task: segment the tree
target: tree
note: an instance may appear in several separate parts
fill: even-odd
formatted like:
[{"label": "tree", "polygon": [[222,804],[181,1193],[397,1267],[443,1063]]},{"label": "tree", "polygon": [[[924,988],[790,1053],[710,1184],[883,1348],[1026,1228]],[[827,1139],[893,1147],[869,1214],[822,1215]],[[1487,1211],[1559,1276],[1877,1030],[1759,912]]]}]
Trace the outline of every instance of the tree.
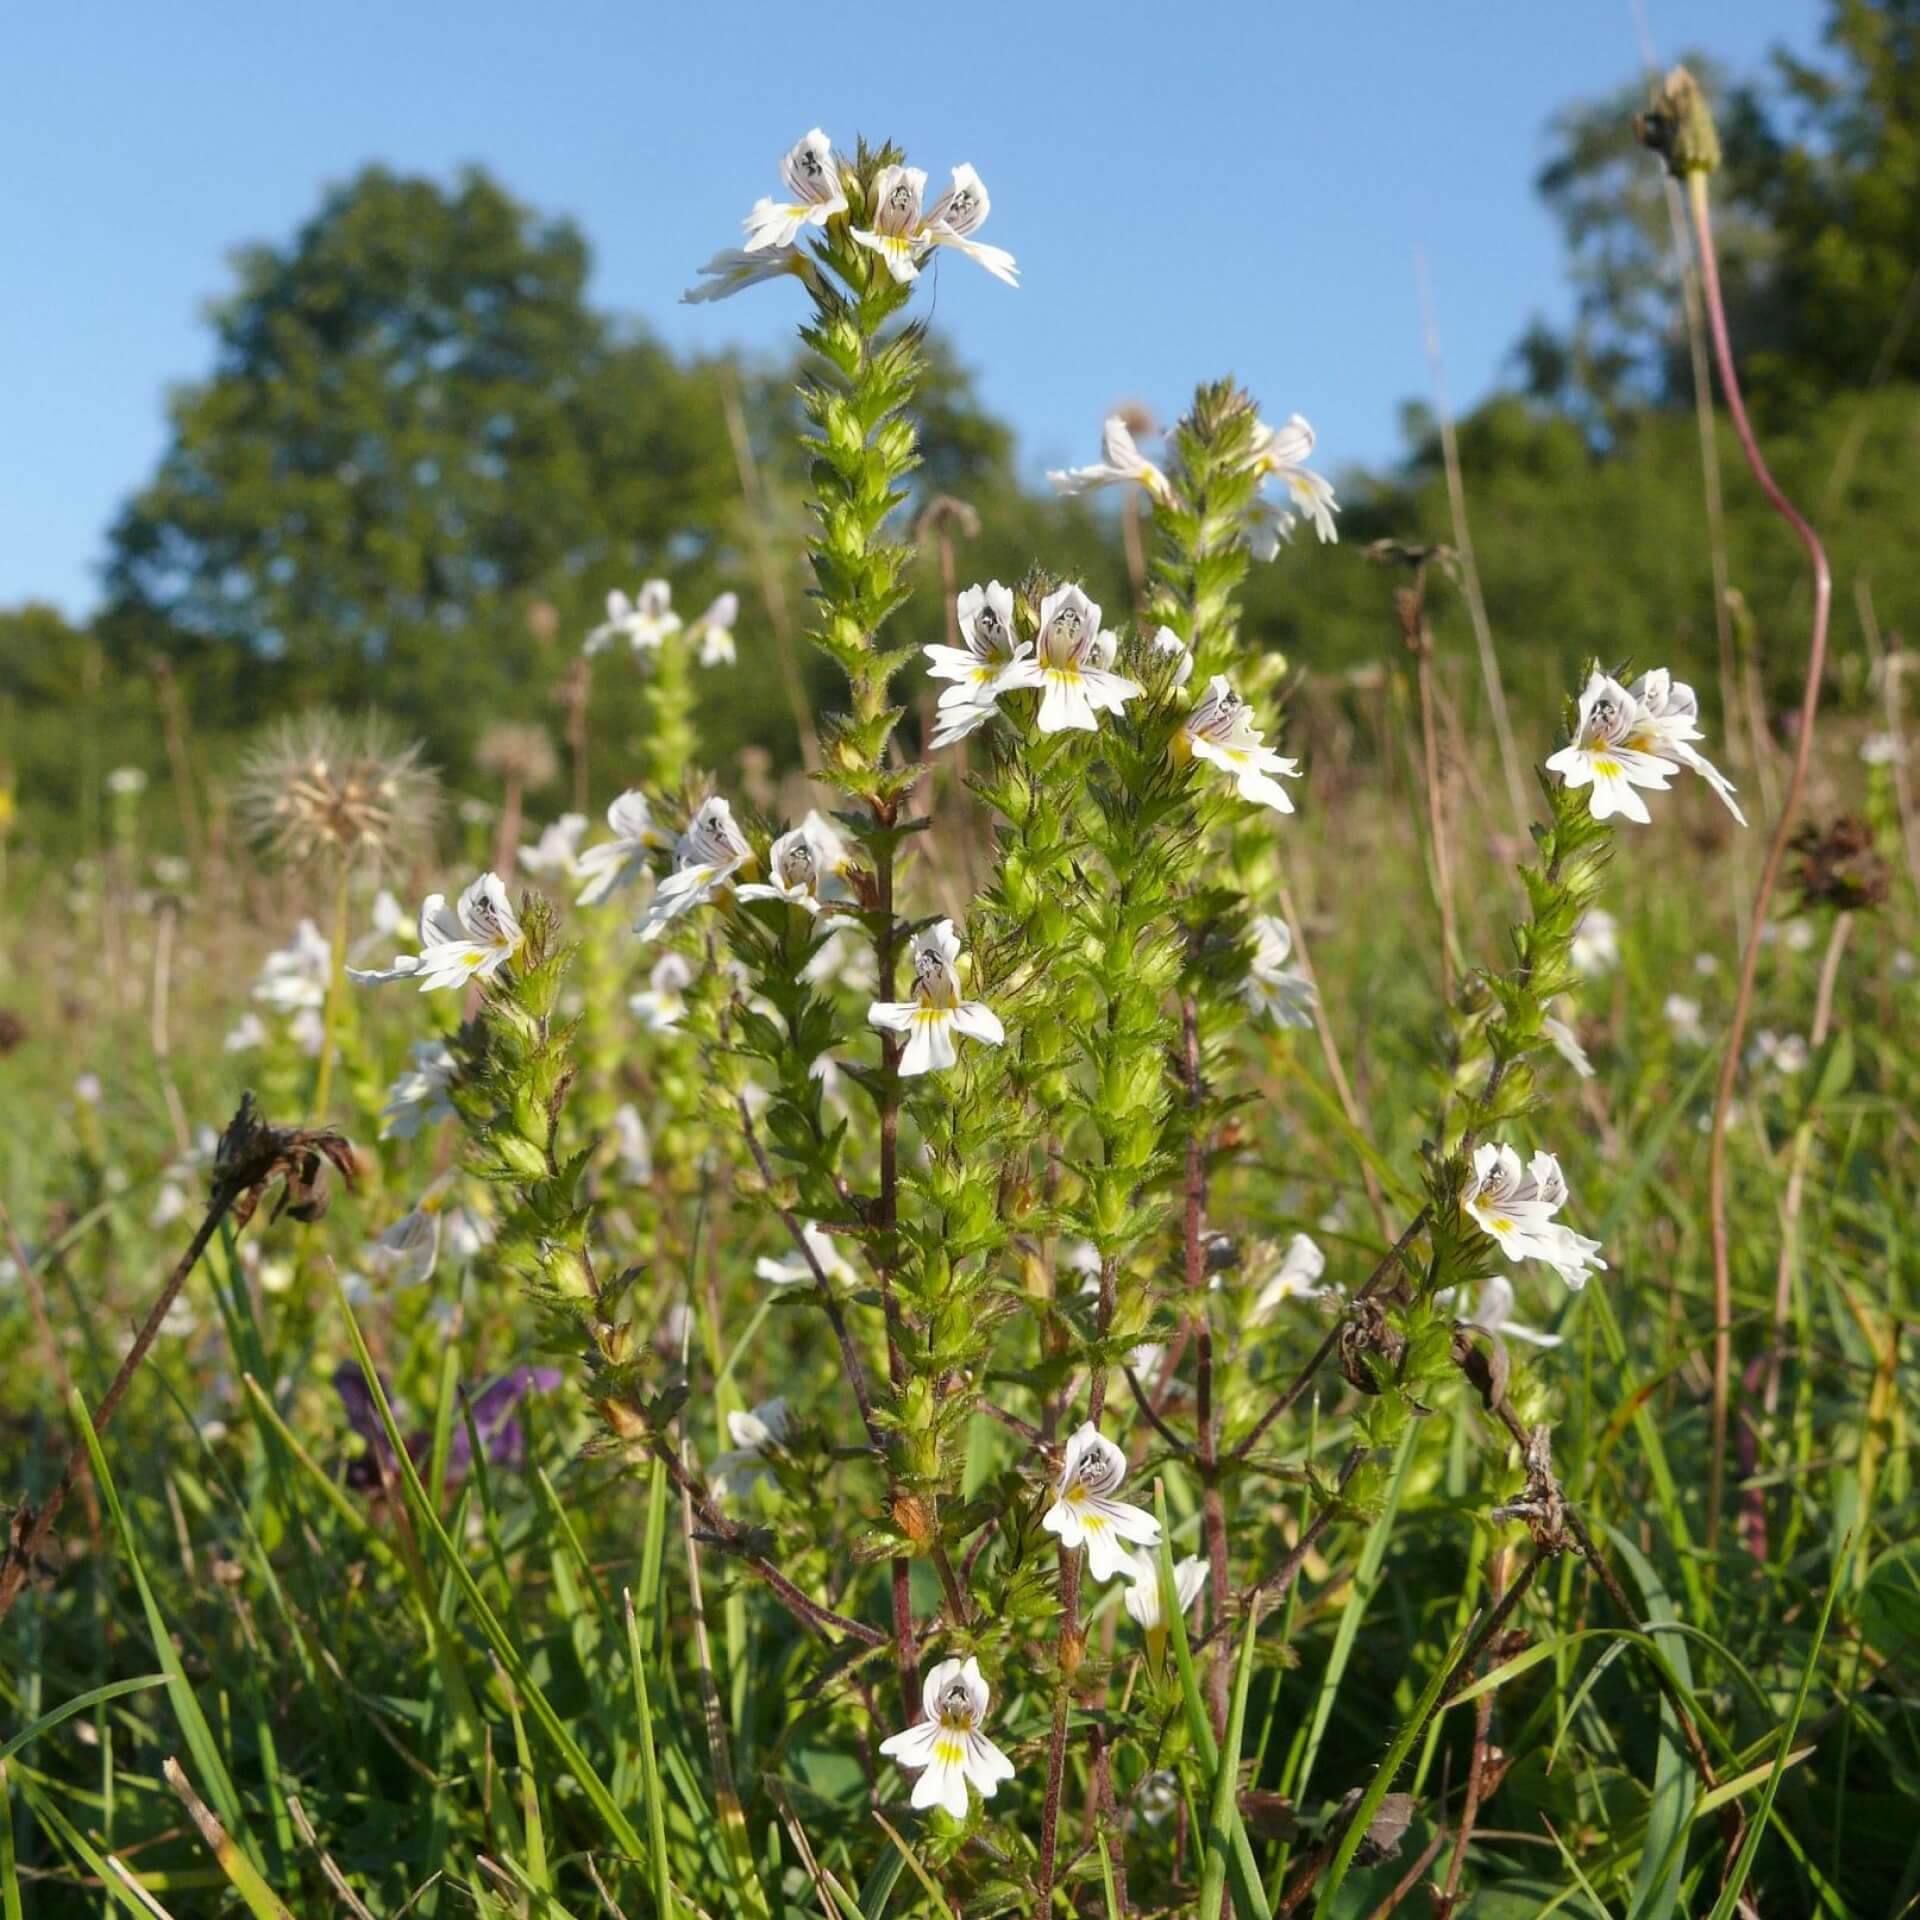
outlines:
[{"label": "tree", "polygon": [[217,360],[211,376],[174,396],[170,448],[113,529],[109,607],[100,627],[112,657],[131,663],[158,651],[191,673],[201,714],[231,721],[287,702],[364,700],[368,691],[460,752],[478,727],[552,677],[557,659],[529,637],[529,614],[550,605],[559,647],[582,632],[607,589],[662,570],[694,592],[718,578],[738,490],[713,366],[684,367],[645,335],[626,335],[584,302],[589,249],[569,222],[542,220],[478,171],[448,188],[372,168],[332,194],[287,247],[250,246],[237,257],[238,289],[216,312]]}]

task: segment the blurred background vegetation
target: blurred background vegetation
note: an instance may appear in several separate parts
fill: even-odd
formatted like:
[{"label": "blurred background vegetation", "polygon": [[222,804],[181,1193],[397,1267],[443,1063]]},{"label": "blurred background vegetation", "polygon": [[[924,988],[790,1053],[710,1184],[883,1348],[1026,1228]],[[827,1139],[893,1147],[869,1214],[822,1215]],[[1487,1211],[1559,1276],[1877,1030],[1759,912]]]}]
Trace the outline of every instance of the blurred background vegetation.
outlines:
[{"label": "blurred background vegetation", "polygon": [[[101,774],[129,764],[208,796],[216,824],[238,738],[281,711],[378,700],[421,736],[457,791],[473,783],[478,737],[497,719],[538,719],[562,734],[568,676],[608,589],[662,573],[689,614],[726,587],[742,593],[742,675],[709,676],[703,731],[722,754],[752,744],[793,765],[798,729],[769,665],[808,676],[814,702],[832,704],[831,677],[805,646],[793,365],[676,358],[635,322],[588,305],[589,240],[478,170],[446,185],[371,168],[334,190],[297,234],[238,252],[233,289],[214,311],[211,371],[172,395],[170,445],[112,527],[102,610],[84,630],[42,605],[0,610],[0,780],[34,843],[77,850],[98,842]],[[1578,318],[1565,333],[1535,322],[1514,346],[1510,384],[1457,423],[1459,458],[1492,631],[1517,699],[1546,695],[1587,655],[1670,659],[1708,688],[1743,689],[1756,727],[1798,686],[1800,561],[1722,443],[1725,504],[1715,542],[1668,196],[1627,130],[1638,84],[1560,113],[1538,187],[1563,224]],[[1696,62],[1722,106],[1728,162],[1717,192],[1734,335],[1775,471],[1818,518],[1834,560],[1841,615],[1835,697],[1865,699],[1861,620],[1895,638],[1920,620],[1920,579],[1909,560],[1920,481],[1920,6],[1913,0],[1834,0],[1828,61],[1816,68],[1787,57],[1744,86]],[[1390,472],[1342,472],[1344,545],[1312,569],[1266,569],[1252,587],[1252,630],[1335,689],[1397,646],[1388,581],[1361,551],[1374,538],[1457,543],[1436,416],[1410,403],[1404,459]],[[946,520],[960,577],[1014,576],[1036,552],[1113,604],[1128,598],[1119,523],[1107,512],[1054,499],[1024,471],[1012,428],[983,410],[965,367],[942,350],[921,430],[926,457],[916,515],[941,496],[966,503],[979,523]],[[613,653],[594,668],[592,794],[618,790],[641,717],[637,675]],[[941,542],[928,539],[910,622],[939,637]],[[1441,641],[1467,647],[1466,609],[1451,595],[1437,606]],[[565,768],[534,808],[567,805]]]}]

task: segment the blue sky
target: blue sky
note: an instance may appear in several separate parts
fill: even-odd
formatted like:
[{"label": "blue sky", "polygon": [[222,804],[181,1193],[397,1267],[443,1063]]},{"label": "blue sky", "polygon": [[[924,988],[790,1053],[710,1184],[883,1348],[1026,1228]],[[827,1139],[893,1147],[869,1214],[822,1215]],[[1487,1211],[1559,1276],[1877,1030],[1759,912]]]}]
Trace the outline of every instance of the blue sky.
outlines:
[{"label": "blue sky", "polygon": [[[938,182],[960,160],[979,167],[995,203],[985,237],[1017,253],[1026,283],[1013,293],[957,258],[941,268],[937,316],[1036,468],[1094,458],[1101,416],[1122,396],[1171,414],[1197,379],[1231,369],[1274,411],[1308,414],[1328,468],[1392,455],[1401,402],[1428,393],[1413,260],[1425,256],[1455,403],[1485,392],[1527,319],[1568,309],[1557,235],[1531,191],[1553,109],[1630,77],[1640,64],[1632,0],[1377,0],[1319,7],[1272,0],[981,0],[970,7],[696,4],[365,3],[96,4],[15,9],[1,50],[0,357],[0,605],[42,597],[78,615],[94,604],[106,526],[163,448],[165,389],[208,368],[204,304],[228,286],[227,252],[243,239],[287,237],[325,187],[372,160],[441,176],[478,161],[536,207],[577,218],[596,250],[593,296],[690,349],[782,350],[798,311],[798,289],[783,284],[700,309],[675,304],[697,264],[734,237],[784,147],[817,122],[845,146],[859,133],[898,138]],[[1643,0],[1647,28],[1662,59],[1696,45],[1749,72],[1777,40],[1812,52],[1821,11],[1813,0]]]}]

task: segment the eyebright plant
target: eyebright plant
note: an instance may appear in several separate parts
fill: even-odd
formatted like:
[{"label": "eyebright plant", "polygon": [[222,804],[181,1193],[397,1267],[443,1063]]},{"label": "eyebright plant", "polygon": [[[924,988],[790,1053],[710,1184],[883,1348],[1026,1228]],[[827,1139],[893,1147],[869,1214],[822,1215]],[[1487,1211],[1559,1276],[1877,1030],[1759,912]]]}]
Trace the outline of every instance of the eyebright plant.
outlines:
[{"label": "eyebright plant", "polygon": [[[575,920],[534,890],[515,904],[492,873],[421,908],[418,952],[355,976],[468,996],[389,1097],[395,1134],[457,1113],[468,1173],[497,1196],[499,1253],[549,1315],[552,1346],[599,1421],[601,1455],[684,1514],[690,1605],[702,1550],[730,1568],[729,1633],[791,1636],[790,1730],[847,1755],[884,1755],[870,1789],[883,1813],[918,1874],[958,1910],[1037,1912],[1105,1877],[1110,1911],[1180,1905],[1268,1914],[1275,1903],[1235,1790],[1249,1676],[1279,1643],[1260,1639],[1329,1526],[1374,1515],[1415,1420],[1477,1401],[1484,1453],[1460,1500],[1461,1528],[1531,1549],[1527,1574],[1572,1551],[1623,1606],[1618,1580],[1554,1477],[1544,1376],[1507,1351],[1555,1339],[1513,1317],[1607,1271],[1549,1141],[1568,1124],[1570,1016],[1612,923],[1600,902],[1619,819],[1652,829],[1647,798],[1693,770],[1738,814],[1729,784],[1701,754],[1697,701],[1666,673],[1592,670],[1560,718],[1536,717],[1543,813],[1506,964],[1473,970],[1446,1014],[1421,1162],[1388,1170],[1419,1197],[1380,1236],[1339,1215],[1333,1253],[1304,1232],[1267,1244],[1255,1090],[1266,1052],[1326,1018],[1283,906],[1283,848],[1315,827],[1299,761],[1285,755],[1282,668],[1241,631],[1239,589],[1305,523],[1333,542],[1338,506],[1298,414],[1274,426],[1233,382],[1204,384],[1153,459],[1116,416],[1097,463],[1053,476],[1064,492],[1137,485],[1152,529],[1152,573],[1138,618],[1116,618],[1040,555],[1022,579],[969,584],[953,609],[959,642],[916,651],[891,637],[911,584],[906,527],[924,334],[913,300],[949,253],[1017,286],[1013,258],[977,238],[990,200],[970,164],[938,195],[891,144],[837,151],[817,128],[796,144],[690,301],[791,279],[803,297],[814,643],[841,672],[845,695],[820,723],[822,808],[769,820],[698,770],[686,705],[665,701],[602,839],[569,854]],[[732,596],[686,630],[653,580],[586,636],[589,653],[626,643],[656,673],[699,632],[731,653]],[[1280,1898],[1331,1897],[1367,1831],[1356,1790],[1297,1812],[1313,1828]],[[978,870],[930,829],[929,793],[956,776],[961,742],[988,853]],[[776,1341],[716,1319],[715,1269],[757,1276]],[[434,1189],[394,1232],[411,1257],[442,1202]],[[904,726],[907,692],[939,689],[926,740]],[[786,1807],[738,1781],[754,1829]],[[743,1382],[761,1374],[782,1391],[749,1407]]]}]

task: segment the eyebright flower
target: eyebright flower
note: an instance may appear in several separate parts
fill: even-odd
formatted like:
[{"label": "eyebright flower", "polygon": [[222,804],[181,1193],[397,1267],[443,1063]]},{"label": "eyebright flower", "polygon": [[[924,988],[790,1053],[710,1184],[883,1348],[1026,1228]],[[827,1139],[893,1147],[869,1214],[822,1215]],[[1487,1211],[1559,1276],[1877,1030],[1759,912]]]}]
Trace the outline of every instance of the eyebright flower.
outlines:
[{"label": "eyebright flower", "polygon": [[447,1093],[459,1069],[455,1058],[444,1040],[415,1041],[411,1048],[411,1066],[396,1079],[389,1091],[381,1115],[380,1138],[412,1139],[425,1127],[452,1116],[454,1111]]},{"label": "eyebright flower", "polygon": [[922,1719],[881,1743],[879,1750],[908,1771],[919,1771],[910,1802],[916,1811],[938,1806],[956,1820],[965,1819],[969,1805],[967,1787],[971,1783],[985,1800],[992,1797],[1001,1781],[1013,1779],[1015,1770],[1009,1758],[980,1731],[990,1703],[990,1691],[975,1658],[943,1660],[928,1673],[923,1686]]},{"label": "eyebright flower", "polygon": [[364,1260],[377,1277],[398,1288],[423,1285],[432,1276],[440,1251],[443,1215],[455,1176],[449,1172],[432,1183],[415,1206],[365,1248]]},{"label": "eyebright flower", "polygon": [[1570,949],[1570,959],[1576,971],[1584,978],[1594,977],[1616,966],[1619,960],[1618,924],[1614,916],[1604,908],[1594,907],[1584,915],[1574,929]]},{"label": "eyebright flower", "polygon": [[733,633],[739,611],[739,595],[730,591],[719,595],[695,621],[688,632],[689,639],[699,642],[699,664],[704,667],[735,664],[737,656]]},{"label": "eyebright flower", "polygon": [[716,1457],[709,1478],[716,1497],[723,1497],[744,1490],[770,1471],[764,1459],[769,1450],[783,1449],[792,1431],[792,1420],[785,1398],[778,1397],[747,1412],[731,1411],[726,1418],[735,1448]]},{"label": "eyebright flower", "polygon": [[1735,788],[1691,743],[1705,737],[1698,727],[1698,698],[1691,686],[1674,680],[1667,669],[1653,669],[1637,678],[1628,691],[1638,712],[1638,721],[1626,744],[1692,770],[1706,782],[1742,826],[1746,824],[1744,815],[1734,798]]},{"label": "eyebright flower", "polygon": [[585,882],[576,897],[577,905],[594,905],[647,871],[647,853],[667,844],[665,836],[652,826],[648,801],[640,791],[630,789],[612,801],[605,816],[615,839],[588,849],[576,857],[576,875]]},{"label": "eyebright flower", "polygon": [[265,956],[250,998],[278,1013],[291,1013],[323,1007],[331,974],[331,945],[312,918],[302,918],[287,946]]},{"label": "eyebright flower", "polygon": [[530,873],[540,875],[552,872],[571,877],[577,872],[579,842],[587,829],[588,821],[584,814],[569,811],[545,828],[536,843],[520,848],[519,865]]},{"label": "eyebright flower", "polygon": [[463,986],[471,981],[490,979],[518,954],[524,935],[499,876],[488,871],[471,883],[450,912],[442,894],[429,895],[420,910],[418,931],[422,950],[418,955],[399,955],[388,969],[347,969],[349,977],[361,984],[382,984],[403,978],[418,979],[421,992]]},{"label": "eyebright flower", "polygon": [[1225,676],[1215,676],[1175,737],[1175,751],[1199,758],[1231,775],[1241,798],[1288,814],[1294,811],[1293,801],[1272,776],[1298,777],[1299,763],[1264,746],[1262,732],[1253,725],[1250,706],[1234,692]]},{"label": "eyebright flower", "polygon": [[785,199],[762,197],[743,222],[747,254],[791,247],[807,227],[824,227],[830,218],[847,211],[847,203],[829,138],[818,127],[809,131],[780,161],[780,172],[787,191]]},{"label": "eyebright flower", "polygon": [[1273,915],[1261,915],[1250,924],[1256,942],[1242,994],[1250,1007],[1284,1027],[1310,1028],[1313,1024],[1313,1011],[1317,1003],[1317,991],[1312,981],[1289,964],[1293,933],[1285,920]]},{"label": "eyebright flower", "polygon": [[1265,1283],[1253,1301],[1249,1318],[1256,1323],[1264,1319],[1288,1300],[1316,1301],[1339,1289],[1318,1285],[1326,1267],[1326,1256],[1309,1235],[1296,1232],[1290,1241],[1277,1271]]},{"label": "eyebright flower", "polygon": [[729,802],[716,794],[701,804],[676,844],[674,872],[660,882],[636,930],[643,939],[654,937],[664,926],[712,898],[752,856],[751,847],[733,819]]},{"label": "eyebright flower", "polygon": [[1103,1582],[1130,1570],[1132,1563],[1127,1544],[1157,1549],[1161,1537],[1158,1521],[1145,1510],[1113,1498],[1125,1481],[1127,1466],[1125,1454],[1090,1422],[1082,1425],[1067,1442],[1055,1501],[1043,1517],[1042,1528],[1057,1535],[1067,1551],[1086,1545],[1090,1574]]},{"label": "eyebright flower", "polygon": [[1594,1078],[1595,1070],[1575,1031],[1569,1023],[1550,1013],[1542,1018],[1542,1031],[1554,1048],[1580,1078]]},{"label": "eyebright flower", "polygon": [[1329,544],[1338,540],[1334,517],[1338,510],[1331,484],[1304,466],[1315,445],[1315,433],[1304,417],[1296,413],[1278,430],[1261,421],[1256,425],[1253,442],[1254,471],[1260,480],[1273,475],[1284,489],[1292,505],[1263,500],[1256,504],[1250,532],[1254,552],[1261,560],[1273,560],[1282,544],[1290,539],[1297,517],[1296,508],[1312,522],[1321,541]]},{"label": "eyebright flower", "polygon": [[629,1185],[647,1186],[653,1178],[653,1162],[650,1139],[643,1119],[632,1102],[624,1102],[613,1113],[613,1135],[620,1175]]},{"label": "eyebright flower", "polygon": [[644,1032],[662,1032],[676,1027],[685,1014],[685,989],[693,979],[690,963],[679,953],[667,952],[655,965],[650,974],[648,988],[630,995],[628,1009],[639,1021]]},{"label": "eyebright flower", "polygon": [[[856,1285],[860,1279],[858,1271],[839,1250],[833,1238],[815,1223],[805,1223],[801,1230],[803,1240],[828,1282],[834,1285]],[[780,1257],[761,1257],[755,1263],[755,1275],[775,1286],[814,1282],[814,1266],[801,1251],[795,1249]]]},{"label": "eyebright flower", "polygon": [[1018,657],[1000,671],[991,686],[995,695],[1024,686],[1044,689],[1036,724],[1044,735],[1066,730],[1096,730],[1098,711],[1121,713],[1127,701],[1144,691],[1137,683],[1110,670],[1118,646],[1113,636],[1100,628],[1101,610],[1078,586],[1068,584],[1047,595],[1041,604],[1039,632],[1034,655]]},{"label": "eyebright flower", "polygon": [[1697,700],[1691,688],[1658,669],[1643,676],[1630,688],[1595,670],[1581,694],[1574,740],[1546,760],[1547,769],[1560,773],[1568,788],[1591,787],[1590,809],[1595,820],[1618,815],[1648,825],[1651,815],[1636,789],[1667,791],[1676,765],[1697,772],[1744,825],[1730,782],[1689,744],[1702,736],[1697,727]]},{"label": "eyebright flower", "polygon": [[965,1035],[995,1046],[1006,1038],[1000,1019],[982,1002],[961,1000],[956,964],[962,951],[950,920],[942,920],[918,934],[913,941],[914,998],[906,1002],[873,1002],[868,1011],[868,1023],[881,1030],[909,1036],[897,1067],[901,1078],[949,1069],[957,1062],[956,1035]]},{"label": "eyebright flower", "polygon": [[1746,1062],[1749,1070],[1765,1069],[1777,1075],[1790,1076],[1804,1071],[1811,1057],[1805,1037],[1797,1033],[1779,1034],[1768,1028],[1757,1031],[1747,1051]]},{"label": "eyebright flower", "polygon": [[1028,652],[1015,633],[1012,591],[993,579],[984,588],[976,584],[962,591],[956,599],[956,620],[964,645],[929,644],[925,649],[931,677],[953,682],[939,697],[937,730],[929,745],[937,749],[967,735],[992,718],[997,710],[995,684],[1004,668]]},{"label": "eyebright flower", "polygon": [[843,836],[817,811],[809,811],[801,824],[773,841],[769,856],[770,880],[738,886],[736,895],[741,901],[780,900],[817,916],[824,905],[850,898],[843,876],[849,863]]},{"label": "eyebright flower", "polygon": [[1473,1312],[1468,1323],[1489,1333],[1543,1348],[1551,1348],[1562,1344],[1562,1336],[1546,1333],[1513,1321],[1511,1317],[1516,1301],[1513,1285],[1504,1275],[1496,1274],[1481,1282],[1476,1295]]},{"label": "eyebright flower", "polygon": [[[1130,1583],[1122,1596],[1127,1613],[1151,1635],[1164,1629],[1157,1551],[1140,1550],[1130,1556],[1128,1568]],[[1181,1615],[1191,1611],[1206,1583],[1209,1568],[1200,1557],[1188,1557],[1175,1564],[1173,1575],[1177,1602]]]},{"label": "eyebright flower", "polygon": [[1598,1257],[1600,1242],[1583,1237],[1552,1218],[1568,1201],[1567,1185],[1556,1156],[1539,1150],[1523,1168],[1518,1152],[1508,1144],[1485,1143],[1475,1150],[1472,1178],[1461,1198],[1471,1220],[1497,1243],[1510,1260],[1538,1259],[1554,1267],[1568,1287],[1579,1290],[1593,1271],[1605,1271],[1606,1263]]},{"label": "eyebright flower", "polygon": [[582,649],[590,656],[598,653],[618,638],[626,637],[636,655],[656,651],[666,638],[680,630],[682,623],[671,608],[671,584],[661,578],[644,581],[635,600],[616,588],[607,597],[607,620],[590,632]]},{"label": "eyebright flower", "polygon": [[1194,666],[1193,655],[1179,635],[1170,627],[1163,625],[1153,635],[1149,644],[1155,654],[1172,657],[1174,662],[1170,683],[1172,689],[1184,688],[1190,681]]},{"label": "eyebright flower", "polygon": [[683,304],[704,304],[726,299],[754,285],[788,276],[807,277],[806,258],[792,246],[758,251],[723,249],[697,269],[703,280],[681,294]]},{"label": "eyebright flower", "polygon": [[1156,501],[1169,498],[1169,488],[1164,471],[1141,455],[1124,415],[1116,413],[1107,418],[1103,427],[1103,459],[1099,463],[1074,469],[1049,471],[1047,477],[1057,491],[1066,495],[1077,495],[1114,484],[1139,483]]},{"label": "eyebright flower", "polygon": [[927,177],[923,169],[894,165],[881,169],[875,180],[873,227],[851,229],[851,237],[860,245],[878,254],[897,283],[912,282],[935,247],[953,247],[1008,285],[1018,287],[1018,268],[1010,252],[972,239],[990,211],[990,198],[975,168],[965,163],[952,169],[951,185],[923,215],[922,204]]},{"label": "eyebright flower", "polygon": [[1672,992],[1663,1002],[1663,1016],[1676,1040],[1684,1045],[1702,1047],[1707,1044],[1708,1037],[1702,1021],[1701,1004],[1697,999]]}]

